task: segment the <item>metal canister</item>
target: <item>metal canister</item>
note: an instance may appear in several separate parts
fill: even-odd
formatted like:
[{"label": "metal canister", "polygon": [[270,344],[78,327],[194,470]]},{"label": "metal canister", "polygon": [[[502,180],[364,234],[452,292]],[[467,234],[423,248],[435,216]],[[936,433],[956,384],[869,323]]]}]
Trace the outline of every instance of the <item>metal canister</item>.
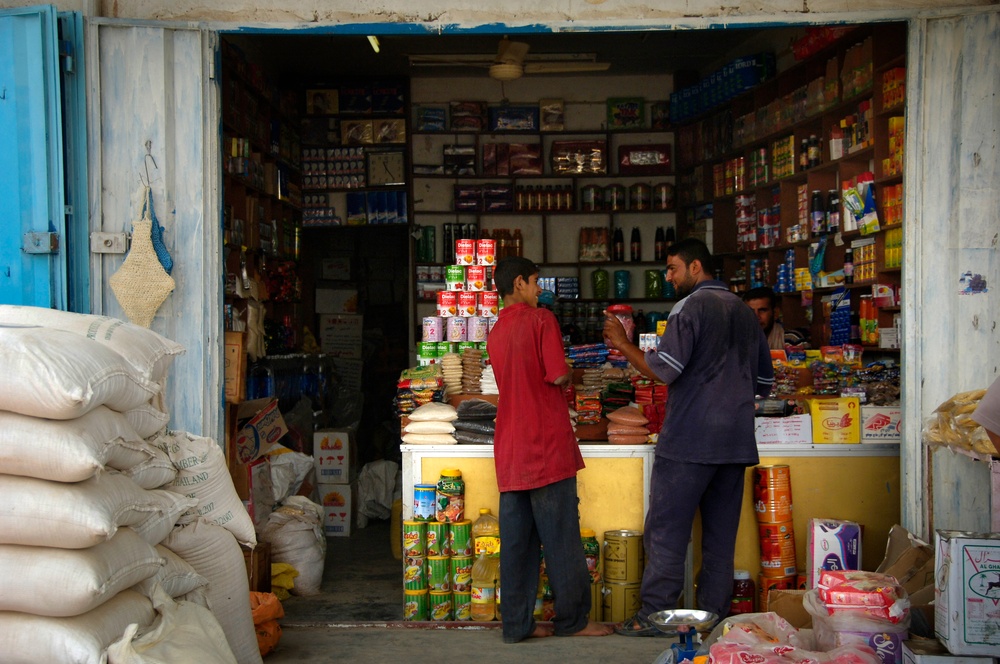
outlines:
[{"label": "metal canister", "polygon": [[431,591],[429,594],[430,599],[429,604],[429,619],[435,621],[448,621],[452,620],[452,593],[449,591]]},{"label": "metal canister", "polygon": [[425,520],[409,520],[403,522],[403,526],[402,543],[404,556],[417,556],[421,557],[425,554],[426,532],[427,525]]},{"label": "metal canister", "polygon": [[450,558],[444,555],[426,557],[427,571],[427,584],[431,591],[450,591],[451,587],[451,579]]},{"label": "metal canister", "polygon": [[461,557],[453,557],[449,559],[451,589],[455,592],[471,592],[471,586],[473,559],[470,555]]},{"label": "metal canister", "polygon": [[451,555],[457,557],[468,557],[473,555],[473,543],[471,532],[472,522],[469,520],[464,520],[450,524],[448,540],[449,542],[448,548]]},{"label": "metal canister", "polygon": [[675,189],[673,184],[668,182],[654,184],[653,191],[653,202],[652,200],[653,209],[657,211],[672,211],[675,207]]},{"label": "metal canister", "polygon": [[597,540],[595,532],[591,529],[581,529],[581,541],[583,548],[585,558],[592,582],[600,582],[601,576],[599,567],[600,559],[600,546]]},{"label": "metal canister", "polygon": [[451,291],[463,291],[465,288],[466,277],[465,270],[465,266],[461,265],[448,265],[445,271],[445,278],[446,290]]},{"label": "metal canister", "polygon": [[793,517],[793,513],[790,483],[790,467],[786,465],[778,465],[756,466],[753,470],[753,489],[754,507],[759,523],[776,523],[790,521]]},{"label": "metal canister", "polygon": [[425,560],[423,556],[406,556],[404,559],[404,589],[409,590],[423,590],[427,589],[427,582]]},{"label": "metal canister", "polygon": [[610,211],[622,211],[626,209],[626,193],[624,185],[618,184],[614,184],[604,187],[604,209]]},{"label": "metal canister", "polygon": [[632,530],[605,531],[603,544],[604,574],[605,583],[610,582],[618,584],[637,584],[641,582],[644,563],[644,552],[641,531]]},{"label": "metal canister", "polygon": [[429,599],[429,592],[424,588],[423,590],[404,590],[404,604],[403,619],[407,621],[425,621],[428,619]]},{"label": "metal canister", "polygon": [[456,592],[453,593],[453,612],[454,620],[459,621],[466,621],[471,620],[471,592]]},{"label": "metal canister", "polygon": [[428,522],[425,547],[425,555],[430,556],[438,556],[447,555],[448,523],[441,523],[436,521]]},{"label": "metal canister", "polygon": [[419,484],[414,486],[413,520],[425,522],[434,521],[436,518],[436,485],[430,484]]},{"label": "metal canister", "polygon": [[641,583],[619,583],[605,582],[603,589],[603,600],[602,604],[604,621],[616,623],[621,622],[636,614],[641,607],[640,590]]},{"label": "metal canister", "polygon": [[649,184],[645,183],[635,183],[630,186],[629,193],[629,209],[635,211],[649,211],[651,204],[651,188]]},{"label": "metal canister", "polygon": [[590,184],[581,188],[580,193],[580,210],[586,212],[591,212],[600,211],[603,207],[603,202],[604,196],[601,186],[594,184]]},{"label": "metal canister", "polygon": [[760,540],[761,558],[761,573],[766,576],[777,577],[795,576],[796,572],[796,563],[793,521],[778,523],[758,523]]}]

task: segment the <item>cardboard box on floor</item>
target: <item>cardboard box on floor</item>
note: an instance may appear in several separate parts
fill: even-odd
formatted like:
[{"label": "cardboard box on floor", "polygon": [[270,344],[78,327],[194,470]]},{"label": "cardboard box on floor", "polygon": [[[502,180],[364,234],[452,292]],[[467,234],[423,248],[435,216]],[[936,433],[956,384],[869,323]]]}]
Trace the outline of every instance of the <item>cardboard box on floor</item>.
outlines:
[{"label": "cardboard box on floor", "polygon": [[275,399],[268,398],[249,401],[229,406],[226,413],[227,428],[226,459],[236,492],[246,507],[257,529],[262,528],[273,508],[273,489],[270,472],[270,463],[265,451],[288,431]]}]

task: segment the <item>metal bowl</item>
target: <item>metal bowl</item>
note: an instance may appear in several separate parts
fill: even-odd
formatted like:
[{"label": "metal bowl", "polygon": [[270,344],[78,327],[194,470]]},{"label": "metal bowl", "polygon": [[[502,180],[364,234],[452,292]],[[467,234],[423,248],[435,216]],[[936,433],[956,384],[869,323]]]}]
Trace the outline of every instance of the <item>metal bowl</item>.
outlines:
[{"label": "metal bowl", "polygon": [[685,626],[691,631],[699,632],[711,628],[718,620],[718,615],[707,611],[684,609],[675,609],[673,610],[665,610],[654,613],[649,616],[649,620],[662,632],[669,634],[678,634],[678,628]]}]

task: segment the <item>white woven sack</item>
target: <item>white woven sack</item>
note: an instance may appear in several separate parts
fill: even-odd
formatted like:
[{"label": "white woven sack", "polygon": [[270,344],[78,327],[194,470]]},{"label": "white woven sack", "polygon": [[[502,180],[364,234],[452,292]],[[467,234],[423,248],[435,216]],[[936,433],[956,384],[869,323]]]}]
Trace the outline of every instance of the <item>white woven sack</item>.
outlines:
[{"label": "white woven sack", "polygon": [[75,617],[65,618],[41,616],[20,612],[0,612],[0,657],[5,664],[31,664],[48,663],[71,664],[105,664],[107,647],[121,637],[130,623],[149,625],[155,619],[155,612],[149,598],[130,590],[125,590],[89,612]]},{"label": "white woven sack", "polygon": [[155,452],[153,457],[131,468],[120,471],[134,481],[139,486],[145,489],[169,488],[168,485],[174,481],[178,472],[172,461],[160,450],[148,445]]},{"label": "white woven sack", "polygon": [[429,402],[420,406],[408,415],[409,419],[413,422],[420,421],[438,421],[451,422],[458,418],[457,409],[449,404],[438,402]]},{"label": "white woven sack", "polygon": [[137,525],[131,526],[145,541],[154,546],[160,544],[171,532],[182,514],[186,512],[197,504],[197,499],[169,491],[159,489],[149,491],[162,501],[161,509],[153,513],[144,521]]},{"label": "white woven sack", "polygon": [[118,353],[92,339],[66,331],[37,327],[0,327],[0,406],[1,410],[44,418],[66,420],[80,417],[102,404],[118,411],[125,411],[150,401],[159,391],[159,385],[143,377]]},{"label": "white woven sack", "polygon": [[0,545],[0,569],[17,572],[0,575],[0,611],[19,611],[40,615],[69,617],[82,614],[95,608],[120,592],[153,575],[161,568],[164,562],[155,549],[129,528],[122,528],[109,540],[86,549],[65,549],[16,545]]},{"label": "white woven sack", "polygon": [[139,436],[144,439],[152,436],[166,428],[169,421],[169,414],[155,407],[151,404],[143,404],[135,408],[127,410],[123,414],[128,422]]},{"label": "white woven sack", "polygon": [[299,597],[320,594],[325,562],[326,540],[323,531],[323,508],[302,496],[290,496],[284,504],[270,514],[261,534],[261,539],[271,544],[271,563],[287,563],[299,571],[291,592]]},{"label": "white woven sack", "polygon": [[37,307],[14,305],[0,305],[0,325],[38,326],[62,330],[92,339],[110,348],[125,358],[143,377],[162,384],[175,357],[185,352],[183,346],[151,330],[118,319],[97,315],[76,313]]},{"label": "white woven sack", "polygon": [[181,517],[179,522],[183,524],[200,517],[229,530],[239,541],[252,547],[257,543],[254,526],[245,506],[236,491],[222,449],[212,439],[193,435],[186,432],[177,431],[164,433],[151,439],[150,443],[164,452],[177,468],[177,474],[172,483],[163,488],[197,498],[198,504],[194,509]]},{"label": "white woven sack", "polygon": [[171,664],[188,662],[202,664],[236,664],[236,658],[227,644],[224,631],[210,610],[190,602],[176,601],[157,585],[152,602],[158,615],[151,626],[141,630],[138,624],[129,625],[121,639],[110,645],[108,649],[108,664]]},{"label": "white woven sack", "polygon": [[71,549],[88,548],[111,538],[120,526],[139,526],[155,515],[162,515],[177,504],[190,505],[189,501],[176,501],[168,492],[143,490],[128,478],[116,472],[107,473],[76,483],[63,483],[33,478],[0,475],[0,543],[46,546]]},{"label": "white woven sack", "polygon": [[242,550],[231,532],[202,519],[189,524],[175,528],[162,544],[172,550],[209,581],[208,590],[209,606],[225,632],[227,640],[239,664],[258,664],[262,662],[256,639],[256,633],[251,610],[249,585]]},{"label": "white woven sack", "polygon": [[165,564],[157,570],[155,574],[135,584],[132,589],[152,599],[155,585],[159,585],[169,595],[174,598],[182,597],[196,590],[205,588],[209,581],[197,572],[192,566],[162,544],[158,544],[155,548],[156,553],[163,559]]},{"label": "white woven sack", "polygon": [[122,415],[103,406],[99,406],[82,417],[70,420],[50,420],[14,413],[0,411],[0,474],[25,476],[64,482],[78,482],[98,474],[107,466],[119,470],[130,468],[151,458],[155,454],[128,424]]}]

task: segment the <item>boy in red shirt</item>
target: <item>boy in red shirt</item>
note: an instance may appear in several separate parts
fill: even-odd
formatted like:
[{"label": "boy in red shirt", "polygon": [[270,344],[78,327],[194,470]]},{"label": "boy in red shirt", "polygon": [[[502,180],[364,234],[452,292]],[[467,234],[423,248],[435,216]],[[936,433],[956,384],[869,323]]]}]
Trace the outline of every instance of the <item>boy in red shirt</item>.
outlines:
[{"label": "boy in red shirt", "polygon": [[[573,374],[565,359],[559,325],[552,311],[537,308],[539,294],[537,265],[522,257],[507,257],[498,262],[493,277],[505,306],[488,338],[487,347],[499,389],[494,452],[500,504],[503,642],[516,643],[526,638],[565,635],[604,636],[612,632],[612,626],[590,622],[590,580],[580,538],[576,473],[585,466],[571,424],[562,389]],[[553,628],[537,624],[533,617],[539,574],[540,547],[544,546],[546,568],[555,598]]]}]

